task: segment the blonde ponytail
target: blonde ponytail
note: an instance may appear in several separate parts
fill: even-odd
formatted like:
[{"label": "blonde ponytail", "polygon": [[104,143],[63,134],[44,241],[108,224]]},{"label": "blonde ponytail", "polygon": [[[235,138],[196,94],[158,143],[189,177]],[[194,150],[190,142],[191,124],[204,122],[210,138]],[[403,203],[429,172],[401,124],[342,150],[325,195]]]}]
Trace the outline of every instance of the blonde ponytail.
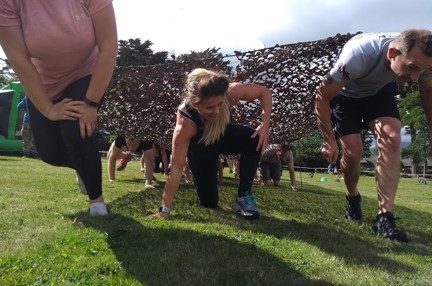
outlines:
[{"label": "blonde ponytail", "polygon": [[199,142],[203,143],[207,146],[212,144],[219,140],[224,133],[226,127],[230,121],[230,104],[226,95],[229,84],[228,78],[225,74],[208,70],[201,68],[197,68],[188,74],[183,91],[183,97],[187,100],[195,104],[203,100],[213,97],[220,96],[224,96],[223,105],[217,118],[207,123],[202,137]]},{"label": "blonde ponytail", "polygon": [[215,120],[212,121],[207,124],[202,137],[199,142],[203,142],[206,146],[214,143],[219,140],[224,133],[226,127],[230,121],[230,106],[228,98],[225,95],[223,106],[220,111],[219,117]]}]

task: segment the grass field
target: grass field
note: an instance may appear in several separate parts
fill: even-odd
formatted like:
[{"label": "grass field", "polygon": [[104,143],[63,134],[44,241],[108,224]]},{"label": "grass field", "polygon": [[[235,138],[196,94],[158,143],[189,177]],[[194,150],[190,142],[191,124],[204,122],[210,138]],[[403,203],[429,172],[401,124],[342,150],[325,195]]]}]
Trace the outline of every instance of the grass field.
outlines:
[{"label": "grass field", "polygon": [[[255,187],[254,192],[262,218],[252,221],[244,219],[230,209],[236,193],[237,181],[226,171],[224,184],[220,186],[220,207],[214,210],[196,207],[196,193],[192,186],[182,184],[176,196],[170,217],[164,221],[144,218],[156,211],[160,203],[165,177],[157,173],[156,189],[144,190],[144,180],[137,161],[130,162],[126,170],[118,173],[116,182],[108,183],[105,158],[103,162],[104,195],[110,211],[107,217],[89,218],[86,196],[81,195],[75,184],[75,175],[71,169],[53,167],[35,159],[0,156],[0,285],[405,285],[432,285],[432,184],[417,184],[416,180],[402,178],[393,213],[400,218],[396,223],[409,234],[410,244],[405,244],[381,239],[371,232],[371,223],[377,212],[377,197],[372,177],[361,177],[360,185],[363,201],[364,222],[360,224],[344,220],[344,184],[336,181],[337,176],[317,173],[312,178],[306,173],[298,173],[298,192],[290,191],[286,172],[280,187]],[[325,175],[327,182],[320,181]]]}]

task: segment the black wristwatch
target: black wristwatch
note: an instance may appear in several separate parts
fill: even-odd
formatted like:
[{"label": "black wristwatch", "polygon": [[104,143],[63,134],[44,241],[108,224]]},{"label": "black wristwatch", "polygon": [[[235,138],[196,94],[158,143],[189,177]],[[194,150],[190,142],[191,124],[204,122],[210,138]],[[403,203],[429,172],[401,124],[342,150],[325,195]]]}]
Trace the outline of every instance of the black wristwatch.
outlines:
[{"label": "black wristwatch", "polygon": [[162,213],[168,213],[169,215],[170,211],[170,208],[164,206],[160,206],[159,208],[159,212]]}]

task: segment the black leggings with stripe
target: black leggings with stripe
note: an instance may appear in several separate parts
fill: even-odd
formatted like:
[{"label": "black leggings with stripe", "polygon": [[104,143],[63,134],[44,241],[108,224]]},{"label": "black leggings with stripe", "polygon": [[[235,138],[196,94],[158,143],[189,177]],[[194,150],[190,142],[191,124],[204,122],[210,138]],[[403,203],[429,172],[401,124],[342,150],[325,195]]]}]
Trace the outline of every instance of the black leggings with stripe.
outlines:
[{"label": "black leggings with stripe", "polygon": [[[74,120],[52,121],[43,116],[29,100],[28,102],[28,109],[31,128],[33,133],[35,146],[42,160],[47,163],[56,166],[69,167],[74,169],[78,172],[86,187],[90,199],[96,199],[102,195],[102,172],[101,159],[98,151],[91,138],[82,139],[80,135],[79,120]],[[90,82],[91,76],[87,76],[76,81],[69,85],[64,91],[62,95],[56,102],[58,102],[66,98],[70,98],[74,100],[83,100]]]},{"label": "black leggings with stripe", "polygon": [[240,154],[240,174],[239,172],[240,181],[238,189],[238,196],[244,196],[246,192],[251,192],[254,177],[260,160],[261,152],[256,150],[259,137],[251,138],[254,131],[251,127],[235,124],[229,124],[222,138],[214,144],[206,146],[202,143],[189,145],[188,157],[188,161],[198,195],[200,206],[212,208],[217,207],[219,199],[217,184],[217,162],[220,154]]}]

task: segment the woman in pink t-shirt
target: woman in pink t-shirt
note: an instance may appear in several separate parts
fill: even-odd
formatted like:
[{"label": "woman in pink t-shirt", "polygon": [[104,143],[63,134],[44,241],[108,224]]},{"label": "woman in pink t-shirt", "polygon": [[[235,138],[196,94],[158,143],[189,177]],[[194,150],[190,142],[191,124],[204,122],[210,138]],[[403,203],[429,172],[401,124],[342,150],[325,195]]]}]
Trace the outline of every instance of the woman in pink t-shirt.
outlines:
[{"label": "woman in pink t-shirt", "polygon": [[43,161],[56,166],[67,166],[76,170],[78,184],[82,193],[88,194],[90,201],[90,216],[107,215],[107,209],[102,195],[101,160],[98,151],[90,138],[96,127],[97,117],[97,109],[111,78],[117,54],[117,32],[112,0],[73,0],[51,1],[47,4],[43,1],[2,0],[0,4],[0,43],[12,67],[19,78],[29,99],[28,110],[36,148]]}]

